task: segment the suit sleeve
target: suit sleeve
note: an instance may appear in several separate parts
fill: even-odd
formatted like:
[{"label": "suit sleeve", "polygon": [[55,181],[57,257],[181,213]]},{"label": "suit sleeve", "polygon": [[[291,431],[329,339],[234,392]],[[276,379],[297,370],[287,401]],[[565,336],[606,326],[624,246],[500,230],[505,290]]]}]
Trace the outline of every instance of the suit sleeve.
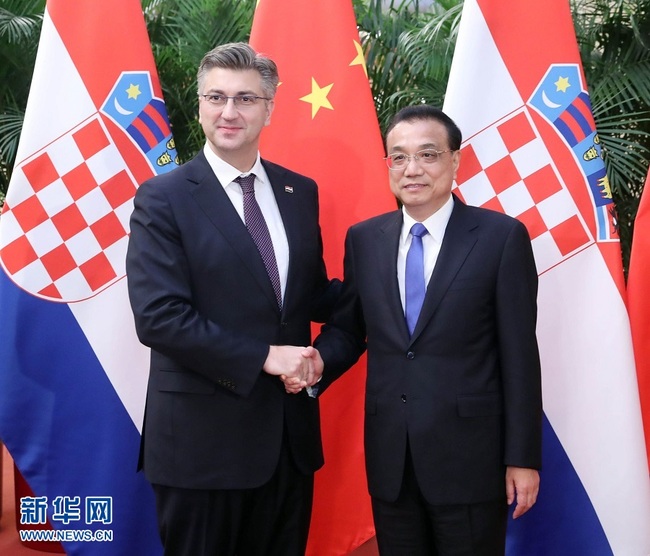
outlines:
[{"label": "suit sleeve", "polygon": [[[341,294],[342,288],[342,282],[338,279],[328,279],[326,265],[323,256],[323,242],[319,223],[318,228],[319,270],[315,273],[316,279],[310,310],[310,319],[312,322],[323,323],[327,322],[331,316],[334,308]],[[316,196],[316,223],[320,222],[320,208],[317,193]],[[313,186],[316,188],[315,181]]]},{"label": "suit sleeve", "polygon": [[538,278],[529,237],[525,227],[516,221],[506,240],[498,273],[496,301],[498,342],[505,414],[505,434],[504,465],[539,469],[541,465],[542,422],[541,372],[536,332]]},{"label": "suit sleeve", "polygon": [[148,182],[140,187],[136,195],[126,262],[129,295],[135,319],[136,330],[141,342],[161,354],[171,359],[183,368],[199,373],[219,384],[229,385],[234,392],[245,396],[251,391],[260,373],[269,349],[267,344],[229,331],[202,315],[192,303],[190,267],[172,205],[163,188]]},{"label": "suit sleeve", "polygon": [[352,232],[348,231],[345,243],[344,270],[344,277],[341,295],[328,322],[322,328],[321,334],[316,338],[314,345],[319,351],[325,364],[323,377],[318,386],[319,395],[335,380],[356,363],[366,348],[366,330],[362,306],[357,286],[355,267],[355,261]]}]

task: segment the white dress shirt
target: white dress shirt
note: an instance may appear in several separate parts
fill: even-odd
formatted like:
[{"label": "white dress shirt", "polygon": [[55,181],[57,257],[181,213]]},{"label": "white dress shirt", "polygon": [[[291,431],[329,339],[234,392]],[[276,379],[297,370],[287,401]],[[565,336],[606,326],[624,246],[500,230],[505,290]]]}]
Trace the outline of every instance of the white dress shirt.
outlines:
[{"label": "white dress shirt", "polygon": [[277,263],[281,287],[281,292],[283,300],[286,289],[289,263],[289,247],[286,233],[279,210],[270,182],[258,155],[255,163],[249,172],[242,174],[240,171],[218,157],[206,143],[204,147],[204,153],[210,165],[243,222],[244,222],[243,195],[241,186],[234,180],[241,176],[246,176],[251,173],[255,173],[255,197],[268,227],[272,242]]},{"label": "white dress shirt", "polygon": [[[424,260],[424,272],[427,288],[440,251],[446,228],[453,210],[453,198],[450,194],[449,200],[437,211],[422,223],[429,233],[422,237]],[[412,237],[410,230],[417,221],[410,216],[403,206],[403,224],[399,242],[397,262],[397,272],[400,295],[403,309],[405,306],[405,277],[406,257],[411,244]]]}]

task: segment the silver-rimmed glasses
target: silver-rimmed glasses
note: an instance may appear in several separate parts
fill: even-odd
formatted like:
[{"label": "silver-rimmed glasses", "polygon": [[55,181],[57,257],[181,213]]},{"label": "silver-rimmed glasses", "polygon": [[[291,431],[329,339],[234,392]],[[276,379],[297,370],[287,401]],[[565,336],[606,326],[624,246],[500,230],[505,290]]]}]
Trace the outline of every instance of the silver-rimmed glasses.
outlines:
[{"label": "silver-rimmed glasses", "polygon": [[436,163],[438,161],[441,154],[454,151],[450,149],[440,151],[435,149],[423,149],[412,155],[408,155],[400,152],[392,153],[385,157],[384,159],[389,169],[394,170],[402,170],[406,168],[410,161],[412,159],[424,166]]},{"label": "silver-rimmed glasses", "polygon": [[211,94],[200,94],[199,97],[201,97],[211,105],[217,107],[225,107],[229,99],[232,99],[235,107],[242,108],[253,106],[260,100],[271,100],[270,98],[246,94],[231,96],[215,93]]}]

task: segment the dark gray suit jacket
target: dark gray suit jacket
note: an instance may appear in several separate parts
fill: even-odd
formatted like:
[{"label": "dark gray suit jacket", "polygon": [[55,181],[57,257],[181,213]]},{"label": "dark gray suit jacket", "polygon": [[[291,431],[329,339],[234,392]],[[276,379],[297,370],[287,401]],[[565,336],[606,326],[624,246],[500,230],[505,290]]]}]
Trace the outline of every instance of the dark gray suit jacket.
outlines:
[{"label": "dark gray suit jacket", "polygon": [[467,206],[454,196],[454,207],[413,337],[409,336],[400,299],[396,268],[399,237],[403,220],[401,210],[382,215],[353,226],[347,234],[343,293],[334,314],[315,343],[325,362],[325,373],[319,388],[320,393],[353,363],[367,346],[368,364],[365,403],[365,447],[370,495],[389,501],[396,500],[401,485],[408,437],[418,483],[430,504],[476,503],[505,497],[505,465],[539,468],[541,464],[541,404],[540,367],[536,337],[537,275],[529,237],[524,226],[517,220],[496,212]]},{"label": "dark gray suit jacket", "polygon": [[222,489],[254,488],[266,482],[275,470],[284,434],[300,471],[311,474],[323,464],[320,435],[318,402],[305,394],[287,395],[279,379],[261,371],[270,344],[310,345],[312,320],[324,322],[340,288],[327,280],[319,225],[317,185],[312,180],[274,164],[263,161],[276,198],[289,243],[290,261],[284,304],[280,313],[265,267],[251,237],[201,151],[192,161],[171,172],[151,179],[140,187],[135,199],[127,261],[128,286],[138,336],[152,351],[141,453],[147,478],[154,483],[185,488]]}]

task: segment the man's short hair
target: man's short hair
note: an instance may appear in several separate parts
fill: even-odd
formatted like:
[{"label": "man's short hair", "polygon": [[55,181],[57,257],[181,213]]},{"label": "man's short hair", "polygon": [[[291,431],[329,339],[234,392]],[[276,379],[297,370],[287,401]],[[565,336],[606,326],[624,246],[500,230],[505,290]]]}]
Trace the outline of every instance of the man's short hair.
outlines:
[{"label": "man's short hair", "polygon": [[402,109],[395,114],[391,120],[386,131],[385,138],[399,122],[411,122],[423,120],[432,120],[437,121],[444,125],[447,131],[449,145],[449,149],[454,151],[459,150],[462,142],[462,135],[461,131],[455,122],[446,114],[440,109],[430,105],[424,104],[409,106]]},{"label": "man's short hair", "polygon": [[257,53],[248,43],[238,42],[220,45],[205,54],[199,66],[197,74],[197,81],[198,93],[202,95],[202,87],[207,73],[214,68],[218,68],[241,71],[253,69],[261,75],[263,95],[269,98],[274,98],[279,80],[277,67],[274,61],[267,57]]}]

